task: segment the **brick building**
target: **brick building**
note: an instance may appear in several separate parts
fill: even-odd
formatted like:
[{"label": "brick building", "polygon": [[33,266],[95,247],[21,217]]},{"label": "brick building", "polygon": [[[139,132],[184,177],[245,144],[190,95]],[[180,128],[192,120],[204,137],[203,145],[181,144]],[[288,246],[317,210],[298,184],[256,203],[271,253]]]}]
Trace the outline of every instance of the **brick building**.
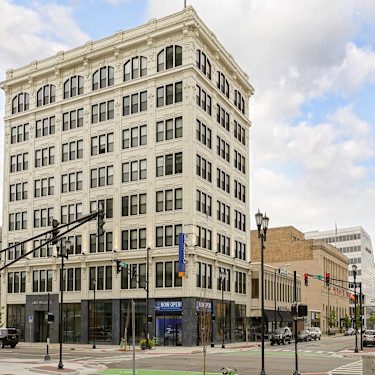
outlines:
[{"label": "brick building", "polygon": [[[320,240],[305,240],[304,234],[292,226],[287,227],[273,228],[268,230],[267,235],[267,240],[265,243],[264,262],[277,267],[282,267],[286,263],[290,263],[289,271],[296,270],[298,274],[302,276],[306,273],[313,275],[321,275],[324,280],[325,273],[330,273],[330,278],[335,279],[348,280],[348,266],[349,262],[347,257],[334,247]],[[349,314],[349,299],[344,290],[332,285],[329,292],[324,281],[319,280],[308,277],[308,286],[301,286],[301,301],[308,305],[309,313],[306,321],[307,325],[318,326],[323,330],[327,330],[327,317],[328,311],[334,310],[336,315],[336,324],[334,329],[338,329],[341,321],[342,325],[344,316]],[[256,262],[260,261],[260,243],[256,229],[251,232],[251,258],[252,262]]]}]

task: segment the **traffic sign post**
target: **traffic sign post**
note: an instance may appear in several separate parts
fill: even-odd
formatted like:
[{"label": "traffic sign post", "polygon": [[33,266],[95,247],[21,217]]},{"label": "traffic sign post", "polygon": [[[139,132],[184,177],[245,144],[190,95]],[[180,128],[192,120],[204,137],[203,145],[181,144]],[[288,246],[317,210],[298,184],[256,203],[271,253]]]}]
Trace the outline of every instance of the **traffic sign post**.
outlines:
[{"label": "traffic sign post", "polygon": [[33,316],[31,316],[33,315],[29,316],[29,319],[28,322],[29,320],[30,334],[29,338],[30,342],[30,347],[31,345],[31,336],[32,330]]}]

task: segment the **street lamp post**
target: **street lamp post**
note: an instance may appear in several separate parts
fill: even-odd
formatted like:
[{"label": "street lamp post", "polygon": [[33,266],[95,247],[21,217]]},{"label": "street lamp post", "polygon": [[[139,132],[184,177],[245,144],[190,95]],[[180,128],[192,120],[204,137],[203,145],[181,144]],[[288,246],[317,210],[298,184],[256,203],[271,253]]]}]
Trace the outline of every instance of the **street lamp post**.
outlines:
[{"label": "street lamp post", "polygon": [[93,282],[93,330],[94,336],[92,349],[96,349],[96,279],[94,279]]},{"label": "street lamp post", "polygon": [[357,331],[358,330],[357,323],[357,313],[356,309],[357,301],[357,289],[356,280],[357,272],[357,268],[356,264],[353,264],[352,267],[353,274],[354,280],[354,288],[355,306],[354,312],[355,322],[355,348],[354,352],[357,353],[359,352],[358,348],[358,344]]},{"label": "street lamp post", "polygon": [[224,296],[224,284],[226,276],[226,273],[222,268],[219,273],[219,278],[221,286],[222,296],[222,348],[225,348],[225,315]]},{"label": "street lamp post", "polygon": [[68,259],[68,255],[70,250],[71,242],[68,240],[65,241],[65,254],[63,253],[62,238],[60,241],[60,251],[59,255],[61,258],[60,284],[60,291],[61,295],[60,308],[59,331],[59,339],[60,349],[59,358],[58,369],[63,369],[62,354],[63,329],[63,293],[65,285],[64,284],[64,279],[63,275],[64,271],[64,258]]},{"label": "street lamp post", "polygon": [[255,214],[256,223],[258,230],[258,237],[261,241],[261,315],[261,321],[262,329],[261,333],[262,343],[261,366],[261,370],[260,375],[265,375],[266,374],[264,366],[264,243],[266,240],[266,235],[268,227],[269,222],[269,218],[265,214],[263,215],[258,209],[258,213]]}]

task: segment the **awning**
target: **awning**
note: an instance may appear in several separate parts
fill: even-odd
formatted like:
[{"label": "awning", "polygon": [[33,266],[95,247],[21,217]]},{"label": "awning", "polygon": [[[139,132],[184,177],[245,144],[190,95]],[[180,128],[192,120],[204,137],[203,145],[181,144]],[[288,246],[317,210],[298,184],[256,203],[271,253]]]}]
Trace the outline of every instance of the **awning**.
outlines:
[{"label": "awning", "polygon": [[293,318],[291,312],[289,311],[279,311],[278,314],[280,314],[281,320],[283,322],[293,322]]},{"label": "awning", "polygon": [[[266,321],[273,322],[275,321],[275,311],[273,310],[264,310],[264,316]],[[276,311],[276,320],[277,322],[281,322],[282,321],[278,311]]]}]

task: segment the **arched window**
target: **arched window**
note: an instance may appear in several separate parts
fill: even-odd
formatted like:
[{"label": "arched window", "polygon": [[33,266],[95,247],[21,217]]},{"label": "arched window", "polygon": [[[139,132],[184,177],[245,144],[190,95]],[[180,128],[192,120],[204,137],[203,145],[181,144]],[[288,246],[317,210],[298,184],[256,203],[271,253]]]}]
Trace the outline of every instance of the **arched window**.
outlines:
[{"label": "arched window", "polygon": [[157,70],[158,72],[175,67],[182,65],[182,47],[177,45],[173,46],[173,45],[165,48],[160,51],[157,56]]},{"label": "arched window", "polygon": [[65,99],[79,95],[83,94],[84,92],[84,80],[83,76],[73,76],[65,81],[64,86],[64,99]]},{"label": "arched window", "polygon": [[114,85],[114,68],[110,66],[104,66],[106,67],[102,67],[96,71],[94,73],[92,77],[92,90],[96,90]]},{"label": "arched window", "polygon": [[134,79],[148,75],[147,74],[147,58],[142,56],[140,57],[135,57],[131,59],[128,60],[124,65],[124,81],[128,81]]},{"label": "arched window", "polygon": [[27,93],[20,93],[15,96],[12,101],[12,114],[20,113],[29,109],[29,94]]},{"label": "arched window", "polygon": [[38,107],[52,103],[54,103],[56,99],[56,89],[54,85],[46,85],[42,87],[37,91],[37,107]]},{"label": "arched window", "polygon": [[206,55],[205,53],[198,49],[197,48],[196,57],[196,64],[199,69],[211,80],[211,65],[210,61]]}]

